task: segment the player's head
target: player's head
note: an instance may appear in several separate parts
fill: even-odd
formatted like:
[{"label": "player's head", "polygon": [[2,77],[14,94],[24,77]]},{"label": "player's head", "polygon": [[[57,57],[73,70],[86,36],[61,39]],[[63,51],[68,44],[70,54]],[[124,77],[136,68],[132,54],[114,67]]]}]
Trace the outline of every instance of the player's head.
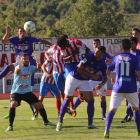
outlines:
[{"label": "player's head", "polygon": [[137,41],[139,39],[140,35],[140,30],[138,28],[134,27],[133,29],[132,27],[132,36],[137,38]]},{"label": "player's head", "polygon": [[19,37],[19,38],[23,40],[25,38],[26,32],[27,31],[25,31],[23,26],[19,26],[18,29],[17,33]]},{"label": "player's head", "polygon": [[69,46],[69,42],[64,35],[62,36],[60,36],[57,40],[57,45],[63,50],[67,47]]},{"label": "player's head", "polygon": [[94,56],[96,59],[96,60],[100,60],[102,58],[106,51],[106,48],[103,46],[99,46],[95,49]]},{"label": "player's head", "polygon": [[23,66],[28,67],[29,63],[29,57],[27,53],[23,53],[21,56],[22,61],[23,63],[22,62]]},{"label": "player's head", "polygon": [[68,39],[68,35],[64,34],[60,35],[63,36],[67,39]]},{"label": "player's head", "polygon": [[99,39],[94,39],[93,42],[93,47],[95,51],[95,47],[96,49],[97,47],[102,45],[101,44]]},{"label": "player's head", "polygon": [[130,37],[131,45],[131,49],[132,51],[136,51],[138,41],[136,37]]},{"label": "player's head", "polygon": [[131,41],[128,39],[123,39],[122,42],[122,47],[124,51],[130,51],[131,45]]}]

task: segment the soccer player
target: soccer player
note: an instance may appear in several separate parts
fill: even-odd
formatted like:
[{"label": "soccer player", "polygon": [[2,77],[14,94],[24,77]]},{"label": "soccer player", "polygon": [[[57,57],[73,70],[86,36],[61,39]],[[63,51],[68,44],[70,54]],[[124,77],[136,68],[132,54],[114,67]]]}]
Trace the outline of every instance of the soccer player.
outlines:
[{"label": "soccer player", "polygon": [[[128,39],[123,39],[122,42],[123,53],[117,54],[117,55],[113,57],[112,61],[108,68],[107,73],[107,74],[111,79],[112,85],[113,83],[113,88],[111,96],[110,104],[110,108],[108,113],[106,117],[106,123],[104,135],[104,138],[109,138],[109,130],[114,116],[117,110],[117,108],[121,105],[122,99],[123,101],[125,97],[131,106],[133,111],[134,120],[136,125],[137,131],[137,136],[140,136],[140,122],[139,105],[139,101],[137,91],[136,76],[137,75],[139,82],[140,80],[140,72],[139,61],[137,57],[130,53],[131,43],[132,42]],[[111,71],[115,70],[114,69],[115,67],[116,74],[116,78],[112,75]]]},{"label": "soccer player", "polygon": [[137,49],[140,49],[140,30],[138,28],[134,27],[133,29],[132,27],[132,36],[137,38]]},{"label": "soccer player", "polygon": [[[66,79],[65,88],[65,99],[62,104],[61,106],[59,119],[58,122],[56,129],[56,131],[61,131],[62,129],[63,118],[71,99],[76,88],[80,91],[85,98],[88,104],[87,108],[88,120],[88,128],[91,129],[97,129],[93,123],[94,107],[94,99],[92,89],[89,83],[90,76],[91,77],[97,80],[99,77],[99,75],[95,73],[99,72],[97,71],[101,71],[103,72],[103,76],[106,76],[106,65],[103,59],[101,59],[105,52],[105,47],[103,46],[98,46],[100,47],[96,48],[95,52],[93,55],[92,53],[87,55],[86,56],[79,64],[76,69],[70,72]],[[100,88],[98,85],[97,90],[100,89],[101,85]]]},{"label": "soccer player", "polygon": [[[66,35],[61,35],[58,39],[57,41],[57,45],[61,48],[61,52],[63,55],[64,56],[63,59],[65,63],[65,79],[69,73],[76,68],[76,67],[82,59],[81,54],[81,50],[85,50],[85,55],[89,53],[90,51],[90,49],[84,44],[79,40],[75,38],[68,38],[68,36]],[[75,107],[74,108],[73,101],[73,97],[70,103],[70,111],[72,111],[72,114],[75,118],[76,114]]]},{"label": "soccer player", "polygon": [[[56,105],[58,112],[58,116],[59,116],[61,104],[61,98],[60,93],[57,87],[56,86],[55,82],[53,78],[53,63],[48,63],[47,59],[42,66],[42,68],[43,72],[44,72],[42,77],[41,79],[40,88],[40,92],[39,99],[42,104],[44,98],[48,93],[49,91],[54,97],[55,95],[56,101]],[[35,111],[35,114],[34,119],[38,117],[38,109],[36,113]]]},{"label": "soccer player", "polygon": [[64,77],[65,71],[65,65],[63,60],[63,56],[61,54],[60,48],[59,46],[55,44],[56,45],[52,45],[45,53],[45,56],[47,60],[49,63],[53,63],[53,77],[56,85],[61,94],[62,99],[64,99],[64,95],[65,79],[65,75]]},{"label": "soccer player", "polygon": [[[91,86],[91,87],[96,89],[96,86],[100,86],[100,83],[102,86],[102,82],[104,86],[103,86],[98,90],[96,90],[97,94],[99,95],[101,104],[102,116],[102,120],[105,120],[106,110],[106,89],[104,83],[108,82],[107,81],[107,77],[105,76],[99,76],[101,77],[96,80],[92,78],[90,78],[89,82]],[[80,105],[82,101],[84,101],[83,97],[82,96],[80,92],[79,98],[78,96],[74,103],[75,108],[76,108]],[[91,53],[95,54],[94,53],[94,50],[99,46],[101,46],[101,43],[99,39],[94,39],[93,42],[93,49],[95,49],[90,52]],[[112,59],[112,58],[106,51],[103,56],[102,55],[102,59],[107,63],[110,63]]]},{"label": "soccer player", "polygon": [[[137,42],[138,42],[136,37],[132,37],[130,38],[131,44],[131,48],[130,53],[138,57],[139,61],[140,64],[140,50],[137,49]],[[121,123],[125,123],[132,120],[130,119],[133,117],[133,113],[130,105],[129,103],[127,106],[127,109],[126,114],[124,118],[121,122]],[[140,89],[139,85],[140,86],[138,79],[137,80],[137,91],[139,95]],[[140,109],[140,105],[139,103],[139,107]]]},{"label": "soccer player", "polygon": [[[18,27],[18,31],[17,32],[18,36],[16,36],[9,38],[8,37],[11,32],[11,30],[10,26],[7,26],[6,29],[6,33],[3,38],[2,41],[3,44],[11,43],[13,44],[15,49],[16,57],[19,55],[19,56],[24,53],[27,53],[29,57],[30,65],[32,65],[36,66],[36,62],[35,61],[31,55],[33,51],[32,44],[33,46],[33,42],[40,42],[44,44],[52,45],[51,43],[43,39],[38,38],[30,36],[26,36],[26,32],[22,26]],[[12,63],[14,64],[10,64],[5,67],[2,71],[1,73],[0,71],[0,79],[6,76],[10,71],[14,72],[15,68],[15,66],[18,64],[16,63]],[[34,86],[34,75],[33,73],[31,80],[31,86]],[[30,106],[32,110],[32,111],[34,115],[34,110],[32,106]],[[9,115],[8,115],[6,116],[5,117],[5,118],[9,118]]]},{"label": "soccer player", "polygon": [[17,64],[18,64],[15,69],[14,74],[14,81],[11,92],[11,99],[10,97],[11,102],[11,106],[9,114],[10,118],[9,119],[9,127],[5,130],[8,131],[12,131],[13,129],[13,124],[15,116],[15,110],[17,106],[20,106],[21,100],[23,100],[30,104],[34,105],[38,110],[39,108],[40,115],[42,116],[44,123],[44,125],[50,125],[54,126],[56,125],[48,121],[45,109],[44,109],[43,105],[38,99],[31,91],[31,75],[37,71],[41,68],[40,59],[40,57],[36,56],[38,55],[34,53],[33,55],[35,60],[36,60],[37,64],[37,66],[30,66],[29,63],[29,57],[27,53],[23,53],[20,58],[18,55],[17,58]]}]

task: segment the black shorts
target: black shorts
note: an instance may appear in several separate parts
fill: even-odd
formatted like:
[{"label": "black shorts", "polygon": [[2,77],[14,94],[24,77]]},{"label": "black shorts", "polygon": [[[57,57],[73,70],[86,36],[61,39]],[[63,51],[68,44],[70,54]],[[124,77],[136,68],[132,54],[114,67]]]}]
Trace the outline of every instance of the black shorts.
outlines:
[{"label": "black shorts", "polygon": [[18,102],[18,106],[20,106],[21,100],[23,100],[29,104],[35,103],[39,102],[38,98],[31,92],[28,92],[24,94],[14,93],[11,94],[10,102],[13,101],[17,101]]}]

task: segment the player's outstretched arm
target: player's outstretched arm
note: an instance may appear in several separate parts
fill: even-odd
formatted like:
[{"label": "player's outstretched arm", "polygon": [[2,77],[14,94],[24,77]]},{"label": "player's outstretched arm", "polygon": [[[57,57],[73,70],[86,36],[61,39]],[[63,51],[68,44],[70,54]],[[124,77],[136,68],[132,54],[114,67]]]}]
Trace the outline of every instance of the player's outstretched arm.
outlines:
[{"label": "player's outstretched arm", "polygon": [[18,76],[20,74],[23,61],[20,57],[21,56],[17,56],[16,59],[16,61],[18,65],[15,70],[15,72]]},{"label": "player's outstretched arm", "polygon": [[86,71],[85,68],[86,67],[83,67],[81,63],[78,65],[77,73],[78,72],[80,74],[82,74],[86,76],[90,77],[96,80],[100,77],[99,76],[98,74],[92,74]]},{"label": "player's outstretched arm", "polygon": [[52,46],[53,44],[48,41],[44,39],[40,39],[39,43],[40,41],[41,43],[46,44]]},{"label": "player's outstretched arm", "polygon": [[35,71],[39,71],[37,70],[41,69],[40,58],[40,53],[38,52],[33,52],[32,55],[34,60],[36,60],[37,65],[35,69]]},{"label": "player's outstretched arm", "polygon": [[115,82],[115,77],[113,76],[111,71],[109,70],[108,69],[106,73],[111,79],[111,83],[114,84]]},{"label": "player's outstretched arm", "polygon": [[8,38],[9,34],[11,33],[11,29],[10,26],[7,26],[6,28],[6,32],[2,40],[2,43],[5,44],[10,43],[9,39]]}]

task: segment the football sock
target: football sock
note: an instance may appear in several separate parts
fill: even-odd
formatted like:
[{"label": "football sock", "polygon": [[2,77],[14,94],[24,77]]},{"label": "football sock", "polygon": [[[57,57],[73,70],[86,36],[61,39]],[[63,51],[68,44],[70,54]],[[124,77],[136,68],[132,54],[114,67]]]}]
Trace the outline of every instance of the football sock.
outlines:
[{"label": "football sock", "polygon": [[126,120],[129,118],[127,117],[133,113],[130,105],[128,103],[126,114],[124,118]]},{"label": "football sock", "polygon": [[72,98],[70,102],[70,106],[71,105],[75,104],[73,102],[73,95]]},{"label": "football sock", "polygon": [[101,100],[101,108],[102,114],[102,118],[103,118],[107,117],[105,116],[106,112],[106,102],[102,102]]},{"label": "football sock", "polygon": [[93,123],[94,109],[94,99],[89,101],[88,102],[87,108],[88,120],[88,125],[91,125]]},{"label": "football sock", "polygon": [[140,133],[140,116],[139,111],[133,111],[134,120],[136,125],[137,131],[138,132]]},{"label": "football sock", "polygon": [[60,113],[61,101],[62,100],[56,100],[56,105],[58,113],[59,114]]},{"label": "football sock", "polygon": [[67,108],[68,104],[69,106],[70,100],[64,99],[63,103],[62,104],[60,109],[59,120],[60,121],[57,121],[62,123],[63,122],[63,118],[65,114],[65,113],[67,110]]},{"label": "football sock", "polygon": [[[38,115],[39,111],[37,108],[37,112],[36,110],[35,115]],[[38,100],[42,103],[44,101],[42,100]]]},{"label": "football sock", "polygon": [[79,98],[79,96],[78,96],[75,101],[74,103],[75,109],[81,104],[81,100]]},{"label": "football sock", "polygon": [[40,114],[42,117],[44,122],[47,123],[48,121],[46,112],[44,108],[40,109],[39,110]]},{"label": "football sock", "polygon": [[9,126],[11,126],[12,128],[14,120],[15,116],[15,108],[10,108],[9,117]]},{"label": "football sock", "polygon": [[10,71],[10,66],[8,64],[0,73],[0,79],[1,79],[7,75]]},{"label": "football sock", "polygon": [[109,111],[106,117],[106,123],[105,130],[109,132],[110,127],[114,116],[116,114],[112,111]]}]

